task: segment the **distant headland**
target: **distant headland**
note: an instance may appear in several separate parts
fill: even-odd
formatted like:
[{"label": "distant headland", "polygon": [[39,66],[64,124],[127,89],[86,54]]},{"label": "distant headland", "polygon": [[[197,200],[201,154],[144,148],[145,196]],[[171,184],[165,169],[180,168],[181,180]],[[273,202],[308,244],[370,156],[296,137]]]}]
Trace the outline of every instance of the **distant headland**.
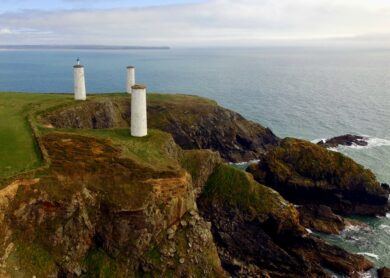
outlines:
[{"label": "distant headland", "polygon": [[170,47],[166,46],[123,46],[101,45],[0,45],[0,49],[11,50],[44,50],[42,49],[49,50],[104,50],[170,50]]}]

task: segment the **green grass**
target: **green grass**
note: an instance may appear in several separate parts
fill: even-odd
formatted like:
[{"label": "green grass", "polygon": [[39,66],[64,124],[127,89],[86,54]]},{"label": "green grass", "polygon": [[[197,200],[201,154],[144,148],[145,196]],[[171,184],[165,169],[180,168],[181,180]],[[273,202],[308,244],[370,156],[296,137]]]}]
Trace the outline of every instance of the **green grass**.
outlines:
[{"label": "green grass", "polygon": [[[73,94],[49,94],[27,93],[15,93],[5,92],[0,94],[0,183],[3,180],[23,172],[31,170],[43,165],[43,159],[42,159],[29,122],[29,114],[33,125],[38,127],[38,131],[45,130],[38,122],[37,118],[40,114],[78,103],[73,100]],[[158,168],[168,165],[175,167],[167,156],[162,156],[161,150],[159,150],[159,144],[165,144],[168,135],[156,130],[151,130],[149,136],[145,138],[131,138],[128,134],[127,130],[73,130],[72,132],[93,136],[112,138],[113,142],[119,145],[122,145],[127,154],[135,158],[139,158],[146,163],[151,164]],[[147,93],[148,101],[153,101],[171,103],[179,103],[210,104],[217,105],[214,101],[208,100],[200,97],[175,94],[153,94]],[[106,94],[90,95],[87,101],[92,100],[108,98],[114,99],[130,97],[124,93],[110,93]]]},{"label": "green grass", "polygon": [[0,181],[5,178],[12,176],[20,172],[26,171],[37,167],[42,164],[42,160],[40,156],[28,122],[28,113],[36,109],[42,109],[62,103],[65,103],[72,98],[68,95],[36,94],[8,93],[0,93]]},{"label": "green grass", "polygon": [[201,104],[213,105],[217,105],[216,101],[204,98],[198,96],[181,94],[168,94],[148,93],[147,96],[147,100],[150,101],[154,101],[170,103],[190,103],[194,105]]},{"label": "green grass", "polygon": [[205,198],[214,203],[225,204],[239,208],[253,216],[264,220],[269,215],[283,219],[283,222],[288,225],[290,221],[297,221],[297,213],[293,206],[287,202],[275,191],[263,185],[256,182],[250,174],[243,171],[232,166],[221,164],[216,169],[212,175],[209,178],[205,187],[202,197]]}]

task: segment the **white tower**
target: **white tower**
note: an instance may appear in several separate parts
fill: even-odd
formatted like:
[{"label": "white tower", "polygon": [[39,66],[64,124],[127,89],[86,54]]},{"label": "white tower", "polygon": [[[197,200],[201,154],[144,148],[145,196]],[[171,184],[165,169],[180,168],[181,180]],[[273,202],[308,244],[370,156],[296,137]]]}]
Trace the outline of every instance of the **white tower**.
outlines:
[{"label": "white tower", "polygon": [[132,90],[132,86],[136,85],[135,84],[135,68],[132,66],[128,66],[127,69],[127,83],[126,85],[127,89],[127,93],[130,94],[131,94]]},{"label": "white tower", "polygon": [[143,137],[147,135],[147,115],[146,92],[146,86],[142,85],[132,85],[131,104],[131,135],[135,137]]},{"label": "white tower", "polygon": [[77,63],[78,64],[74,65],[74,96],[75,100],[86,100],[86,88],[85,83],[84,66],[80,64],[80,60],[78,59],[77,58]]}]

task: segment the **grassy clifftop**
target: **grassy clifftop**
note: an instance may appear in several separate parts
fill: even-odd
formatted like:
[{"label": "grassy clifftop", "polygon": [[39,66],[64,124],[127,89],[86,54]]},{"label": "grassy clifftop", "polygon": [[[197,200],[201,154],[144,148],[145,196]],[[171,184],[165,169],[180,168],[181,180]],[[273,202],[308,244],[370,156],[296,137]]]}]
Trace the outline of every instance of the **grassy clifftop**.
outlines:
[{"label": "grassy clifftop", "polygon": [[72,97],[68,95],[34,94],[8,93],[0,93],[0,180],[11,176],[23,171],[29,170],[37,167],[42,164],[42,160],[37,149],[36,143],[33,137],[32,130],[29,124],[28,118],[30,114],[39,109],[44,109],[56,105],[69,103]]},{"label": "grassy clifftop", "polygon": [[[73,99],[73,95],[65,94],[9,93],[0,93],[0,181],[4,179],[15,175],[22,172],[28,171],[43,165],[43,161],[35,141],[32,128],[36,128],[38,132],[47,132],[49,129],[37,121],[37,118],[41,113],[70,106],[77,105]],[[190,102],[196,105],[202,103],[206,103],[212,105],[216,105],[213,101],[193,96],[176,95],[148,94],[148,101],[153,102],[162,102],[168,104],[186,103]],[[127,130],[109,130],[92,132],[87,130],[78,130],[76,131],[87,135],[110,138],[119,141],[126,136]],[[120,100],[129,98],[127,94],[103,94],[99,95],[90,96],[87,102],[109,99],[113,100],[118,99]],[[138,148],[138,153],[132,154],[147,159],[152,159],[157,157],[157,153],[153,154],[153,148],[144,151],[144,154],[140,153],[140,149]],[[152,138],[146,139],[150,142],[160,136],[152,136],[158,132],[151,131]],[[133,140],[130,144],[137,144],[137,140]],[[152,161],[158,164],[159,160]],[[66,130],[70,132],[77,132],[70,130]],[[154,142],[157,146],[159,142]],[[136,150],[137,148],[130,148]]]}]

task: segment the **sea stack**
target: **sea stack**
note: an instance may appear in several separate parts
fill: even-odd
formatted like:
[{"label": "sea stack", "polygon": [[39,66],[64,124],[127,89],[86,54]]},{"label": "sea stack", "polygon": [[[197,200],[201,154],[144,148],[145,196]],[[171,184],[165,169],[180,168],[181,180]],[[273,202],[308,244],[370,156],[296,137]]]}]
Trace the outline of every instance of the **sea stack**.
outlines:
[{"label": "sea stack", "polygon": [[147,135],[147,116],[146,93],[146,86],[138,84],[132,86],[131,105],[131,135],[135,137],[143,137]]},{"label": "sea stack", "polygon": [[135,84],[135,68],[132,66],[128,66],[127,69],[127,93],[130,94],[131,94],[132,90],[132,86],[136,85]]},{"label": "sea stack", "polygon": [[86,100],[86,90],[85,81],[84,66],[80,64],[80,60],[78,59],[77,58],[77,63],[78,64],[74,65],[74,96],[75,100]]}]

